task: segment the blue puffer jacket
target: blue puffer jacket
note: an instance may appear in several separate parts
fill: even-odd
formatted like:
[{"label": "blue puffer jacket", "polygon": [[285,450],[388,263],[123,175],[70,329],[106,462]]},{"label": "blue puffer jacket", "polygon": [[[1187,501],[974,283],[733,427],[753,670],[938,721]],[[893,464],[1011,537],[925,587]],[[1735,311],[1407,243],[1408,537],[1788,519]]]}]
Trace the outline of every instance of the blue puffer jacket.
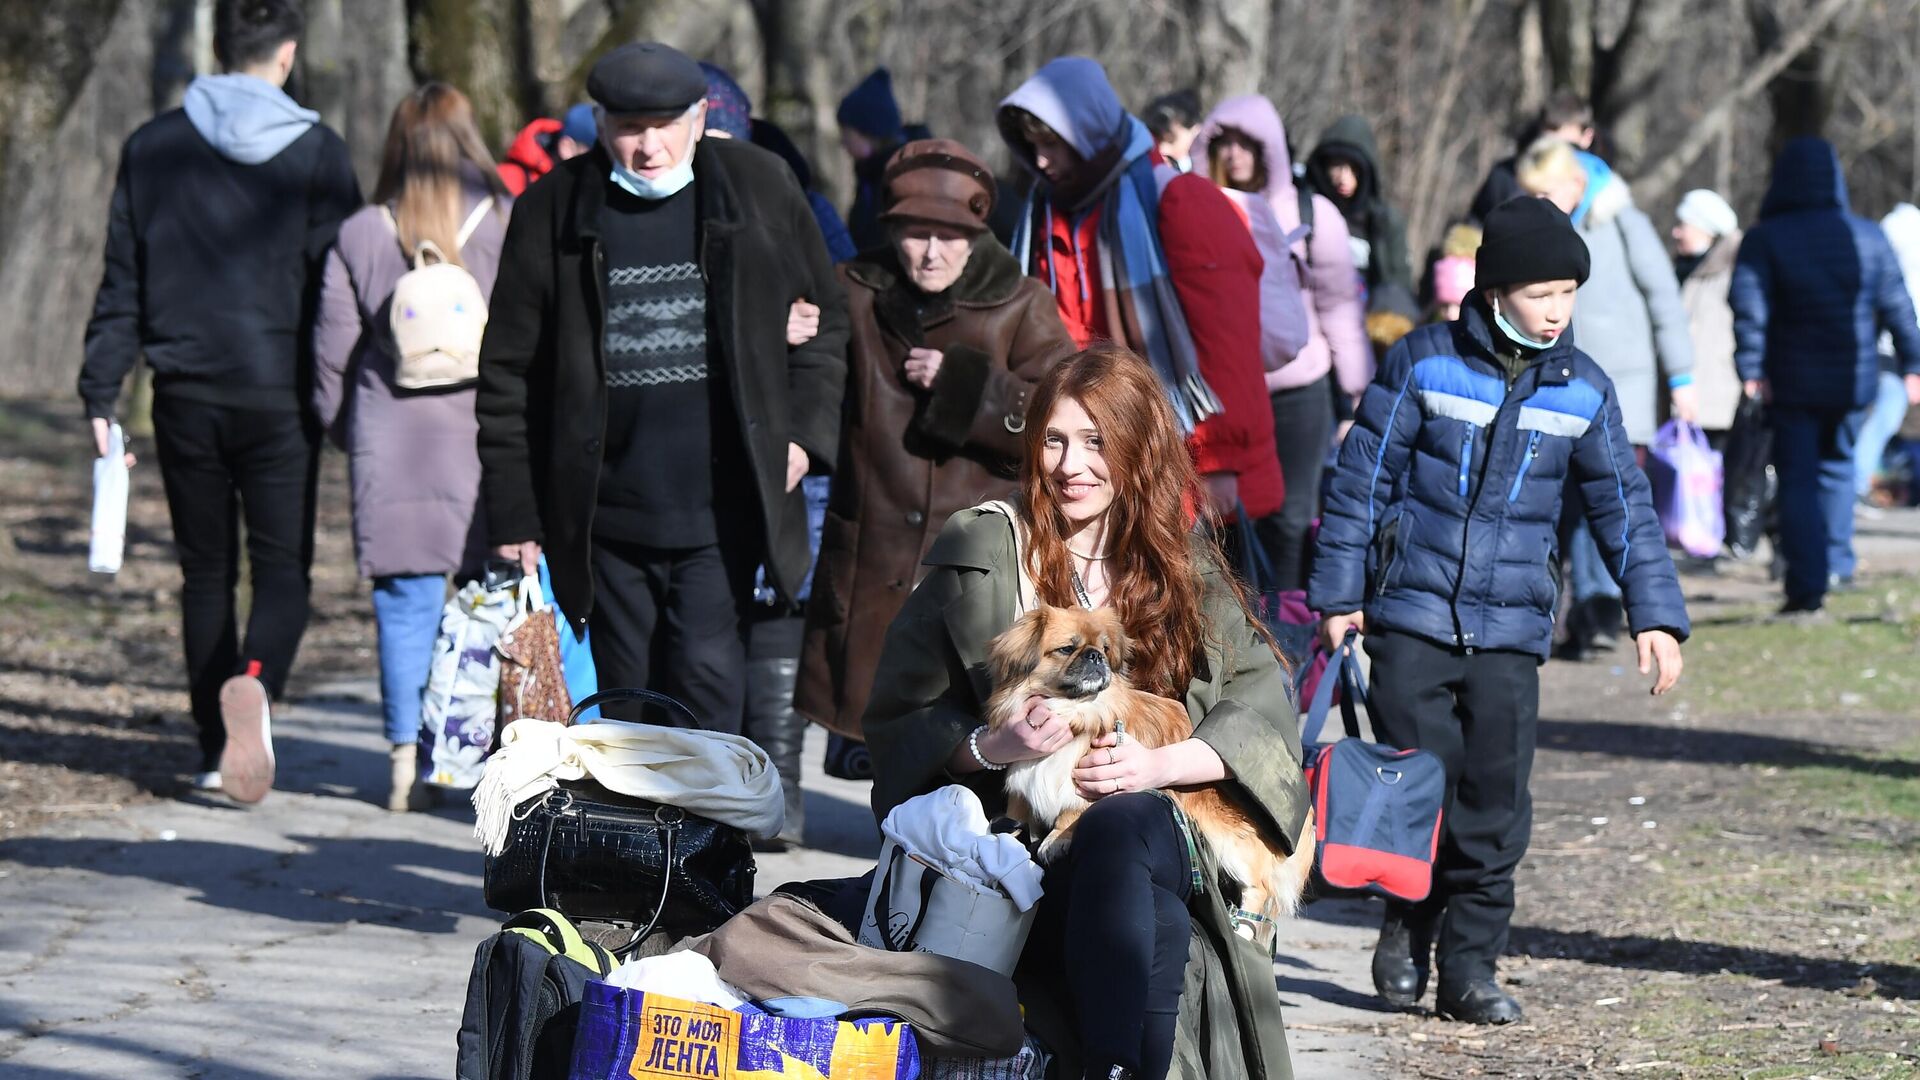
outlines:
[{"label": "blue puffer jacket", "polygon": [[1744,235],[1729,297],[1735,314],[1736,364],[1743,380],[1768,379],[1774,402],[1809,409],[1855,409],[1872,402],[1881,365],[1876,344],[1881,329],[1890,333],[1904,372],[1920,374],[1920,326],[1895,253],[1879,224],[1852,214],[1840,164],[1832,145],[1808,136],[1789,142],[1778,159],[1758,223]]},{"label": "blue puffer jacket", "polygon": [[1628,443],[1610,379],[1564,336],[1525,369],[1510,390],[1496,356],[1491,315],[1476,292],[1453,323],[1419,328],[1392,349],[1362,400],[1355,425],[1343,445],[1321,523],[1310,593],[1310,605],[1329,614],[1364,610],[1369,628],[1407,632],[1444,645],[1549,655],[1559,588],[1557,531],[1568,475],[1581,485],[1599,548],[1624,593],[1632,632],[1664,628],[1684,640],[1689,628],[1685,606],[1643,474]]}]

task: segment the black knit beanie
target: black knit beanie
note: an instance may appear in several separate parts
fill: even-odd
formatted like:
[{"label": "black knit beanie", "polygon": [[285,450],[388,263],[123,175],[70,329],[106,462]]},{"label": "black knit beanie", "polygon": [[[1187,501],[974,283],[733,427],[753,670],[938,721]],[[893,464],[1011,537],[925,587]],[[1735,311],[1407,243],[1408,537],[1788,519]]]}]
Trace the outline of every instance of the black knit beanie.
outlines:
[{"label": "black knit beanie", "polygon": [[1475,259],[1475,287],[1481,291],[1531,282],[1570,279],[1584,285],[1590,273],[1590,252],[1567,215],[1547,199],[1523,195],[1504,201],[1486,216],[1483,226],[1483,237]]}]

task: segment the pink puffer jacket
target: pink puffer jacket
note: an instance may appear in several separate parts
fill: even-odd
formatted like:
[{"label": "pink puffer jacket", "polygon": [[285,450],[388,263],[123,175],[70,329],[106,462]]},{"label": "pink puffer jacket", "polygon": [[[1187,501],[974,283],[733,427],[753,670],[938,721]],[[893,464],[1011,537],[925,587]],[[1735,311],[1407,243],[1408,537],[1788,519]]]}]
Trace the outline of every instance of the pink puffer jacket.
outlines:
[{"label": "pink puffer jacket", "polygon": [[[1304,386],[1333,370],[1342,391],[1357,397],[1372,379],[1374,360],[1365,327],[1360,278],[1353,263],[1347,226],[1338,209],[1322,196],[1314,195],[1312,235],[1294,240],[1291,250],[1302,281],[1310,339],[1291,362],[1265,375],[1269,393]],[[1261,95],[1245,95],[1221,101],[1201,125],[1191,151],[1195,173],[1208,174],[1210,145],[1224,127],[1237,130],[1261,144],[1268,180],[1262,193],[1280,226],[1290,234],[1299,231],[1301,214],[1283,122],[1270,101]]]}]

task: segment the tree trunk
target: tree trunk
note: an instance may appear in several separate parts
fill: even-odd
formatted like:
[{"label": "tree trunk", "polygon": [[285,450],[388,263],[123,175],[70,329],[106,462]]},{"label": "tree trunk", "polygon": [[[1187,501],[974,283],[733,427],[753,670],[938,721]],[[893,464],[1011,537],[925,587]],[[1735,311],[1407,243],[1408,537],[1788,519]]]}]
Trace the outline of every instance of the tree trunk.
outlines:
[{"label": "tree trunk", "polygon": [[176,30],[192,24],[192,3],[76,1],[71,3],[15,5],[0,23],[0,98],[9,103],[0,122],[0,324],[8,329],[7,361],[0,365],[0,394],[71,394],[103,259],[108,204],[115,180],[120,147],[127,135],[179,90],[174,81],[186,66],[182,58],[156,64],[156,42],[182,46],[191,37]]}]

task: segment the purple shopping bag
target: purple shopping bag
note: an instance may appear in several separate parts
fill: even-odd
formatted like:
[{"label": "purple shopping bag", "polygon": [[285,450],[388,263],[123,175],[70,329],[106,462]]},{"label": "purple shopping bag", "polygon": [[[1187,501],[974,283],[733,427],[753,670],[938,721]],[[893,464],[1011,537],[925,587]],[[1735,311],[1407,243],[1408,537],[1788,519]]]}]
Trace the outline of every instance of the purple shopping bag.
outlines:
[{"label": "purple shopping bag", "polygon": [[1651,446],[1646,469],[1652,489],[1655,507],[1668,543],[1698,558],[1711,558],[1719,554],[1725,534],[1722,494],[1722,455],[1709,446],[1704,431],[1696,425],[1670,420],[1660,428]]}]

